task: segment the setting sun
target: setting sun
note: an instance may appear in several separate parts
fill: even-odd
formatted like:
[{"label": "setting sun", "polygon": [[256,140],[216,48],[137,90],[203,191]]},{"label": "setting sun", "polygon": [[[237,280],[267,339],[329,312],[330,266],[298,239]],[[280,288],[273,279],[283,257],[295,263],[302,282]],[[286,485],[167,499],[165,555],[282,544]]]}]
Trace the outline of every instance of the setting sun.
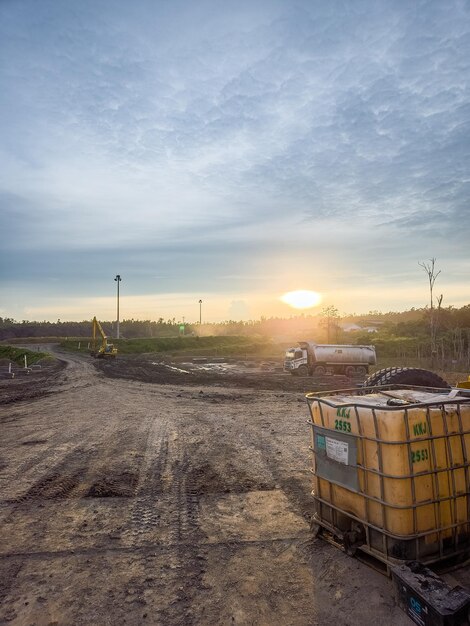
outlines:
[{"label": "setting sun", "polygon": [[304,290],[298,290],[296,291],[288,292],[281,297],[281,300],[292,307],[298,309],[311,308],[319,305],[322,299],[320,293],[314,291]]}]

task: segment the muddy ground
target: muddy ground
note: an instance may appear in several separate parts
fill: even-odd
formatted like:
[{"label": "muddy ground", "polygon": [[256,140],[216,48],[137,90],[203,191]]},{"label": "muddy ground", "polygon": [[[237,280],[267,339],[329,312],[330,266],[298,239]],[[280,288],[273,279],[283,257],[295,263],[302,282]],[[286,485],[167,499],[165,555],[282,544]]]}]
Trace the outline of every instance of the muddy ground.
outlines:
[{"label": "muddy ground", "polygon": [[362,381],[365,377],[353,378],[337,375],[326,375],[314,378],[293,376],[282,371],[282,362],[270,361],[229,359],[225,361],[219,358],[183,357],[172,359],[168,357],[163,359],[149,355],[139,355],[106,360],[95,360],[95,366],[109,377],[143,381],[160,384],[183,384],[187,386],[207,385],[225,387],[238,387],[255,389],[292,392],[297,391],[303,394],[312,390],[312,385],[318,390],[354,387]]},{"label": "muddy ground", "polygon": [[[302,395],[315,381],[296,379],[274,372],[236,373],[225,378],[210,372],[184,374],[161,365],[149,366],[144,359],[120,358],[114,363],[96,364],[85,357],[61,354],[62,364],[32,375],[26,380],[0,381],[0,537],[0,623],[28,625],[117,624],[338,625],[387,624],[399,626],[410,623],[395,603],[391,580],[322,541],[313,539],[309,527],[312,505],[310,494],[308,413]],[[466,570],[458,578],[465,583]]]}]

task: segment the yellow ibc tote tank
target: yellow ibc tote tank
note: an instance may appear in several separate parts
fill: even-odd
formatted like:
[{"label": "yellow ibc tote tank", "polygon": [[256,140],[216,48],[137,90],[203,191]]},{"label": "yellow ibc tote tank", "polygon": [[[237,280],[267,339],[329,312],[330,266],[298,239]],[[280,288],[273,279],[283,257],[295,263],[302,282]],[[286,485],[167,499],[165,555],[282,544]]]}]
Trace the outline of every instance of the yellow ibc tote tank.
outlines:
[{"label": "yellow ibc tote tank", "polygon": [[468,392],[455,390],[439,392],[415,388],[396,388],[390,386],[351,392],[335,392],[307,395],[311,416],[314,483],[313,494],[316,504],[316,522],[349,549],[359,549],[390,565],[404,560],[415,559],[424,562],[435,562],[470,549],[469,503],[470,417],[470,398]]}]

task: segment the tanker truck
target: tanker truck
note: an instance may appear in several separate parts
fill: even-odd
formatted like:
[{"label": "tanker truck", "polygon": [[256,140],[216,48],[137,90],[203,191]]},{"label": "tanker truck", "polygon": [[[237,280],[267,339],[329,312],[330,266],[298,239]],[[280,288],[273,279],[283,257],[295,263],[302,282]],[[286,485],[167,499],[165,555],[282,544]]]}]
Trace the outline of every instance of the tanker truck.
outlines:
[{"label": "tanker truck", "polygon": [[317,344],[313,342],[299,342],[297,347],[290,348],[285,352],[284,371],[298,376],[319,375],[328,373],[335,374],[344,374],[350,377],[357,375],[365,375],[369,370],[369,365],[376,365],[376,354],[374,346],[354,345],[343,345]]}]

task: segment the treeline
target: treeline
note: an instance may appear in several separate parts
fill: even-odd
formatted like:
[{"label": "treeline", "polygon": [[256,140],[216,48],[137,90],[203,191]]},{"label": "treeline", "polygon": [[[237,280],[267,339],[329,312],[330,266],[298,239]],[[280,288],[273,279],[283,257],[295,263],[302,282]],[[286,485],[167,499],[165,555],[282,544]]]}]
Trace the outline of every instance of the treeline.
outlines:
[{"label": "treeline", "polygon": [[[174,318],[165,321],[161,317],[158,321],[128,319],[120,322],[120,336],[127,339],[169,337],[173,337],[181,335],[216,336],[261,336],[270,337],[282,335],[293,335],[299,338],[316,335],[321,321],[321,316],[304,316],[300,315],[289,319],[273,318],[268,319],[264,318],[256,321],[238,321],[230,320],[219,323],[188,324]],[[0,340],[7,340],[17,338],[60,337],[90,337],[92,330],[91,321],[73,322],[58,321],[54,322],[17,321],[9,318],[0,318]],[[117,330],[116,322],[101,321],[101,325],[108,336],[115,337]]]},{"label": "treeline", "polygon": [[[360,343],[375,344],[380,351],[390,356],[411,355],[420,358],[430,356],[429,309],[423,308],[400,312],[387,312],[371,311],[367,314],[351,316],[329,315],[299,315],[288,318],[263,318],[253,321],[240,321],[228,320],[220,323],[206,324],[184,324],[175,318],[166,320],[160,317],[157,321],[128,319],[120,322],[120,336],[127,339],[144,338],[173,337],[181,335],[217,336],[262,336],[284,341],[295,341],[305,339],[321,342],[342,343]],[[469,356],[470,304],[459,308],[449,307],[440,309],[437,320],[437,350],[441,359],[465,359]],[[91,337],[91,320],[72,322],[58,320],[54,322],[20,321],[0,317],[0,340],[42,337]],[[345,332],[341,326],[347,323],[377,329],[377,332]],[[116,322],[104,321],[102,325],[109,337],[116,337]]]},{"label": "treeline", "polygon": [[[44,321],[40,322],[24,320],[20,322],[10,318],[0,318],[0,340],[6,340],[16,338],[58,337],[62,338],[73,337],[90,337],[92,333],[92,327],[91,320],[76,322],[63,321],[52,322]],[[127,338],[152,337],[168,337],[180,334],[179,325],[175,320],[144,321],[131,319],[120,322],[120,336]],[[112,337],[116,335],[117,327],[115,322],[103,321],[101,324],[105,333]],[[186,325],[185,332],[190,334],[192,330],[190,326]]]},{"label": "treeline", "polygon": [[[388,312],[384,313],[377,311],[371,311],[366,314],[341,316],[341,322],[347,321],[352,323],[368,325],[372,322],[379,322],[384,325],[398,325],[404,329],[409,327],[413,329],[413,324],[425,324],[429,322],[429,310],[426,306],[425,308],[412,308],[409,310],[401,312]],[[459,327],[470,327],[470,303],[460,308],[456,308],[452,306],[441,308],[438,313],[438,323],[442,328]]]},{"label": "treeline", "polygon": [[433,363],[443,369],[451,369],[460,368],[470,371],[470,304],[458,309],[448,307],[439,311],[437,317],[437,327],[435,351],[432,355],[429,312],[426,308],[419,318],[394,322],[390,320],[385,321],[383,325],[378,328],[377,332],[371,334],[363,331],[355,333],[355,343],[373,343],[379,355],[385,358],[391,357],[403,362],[408,361],[410,365],[416,363],[428,366]]}]

